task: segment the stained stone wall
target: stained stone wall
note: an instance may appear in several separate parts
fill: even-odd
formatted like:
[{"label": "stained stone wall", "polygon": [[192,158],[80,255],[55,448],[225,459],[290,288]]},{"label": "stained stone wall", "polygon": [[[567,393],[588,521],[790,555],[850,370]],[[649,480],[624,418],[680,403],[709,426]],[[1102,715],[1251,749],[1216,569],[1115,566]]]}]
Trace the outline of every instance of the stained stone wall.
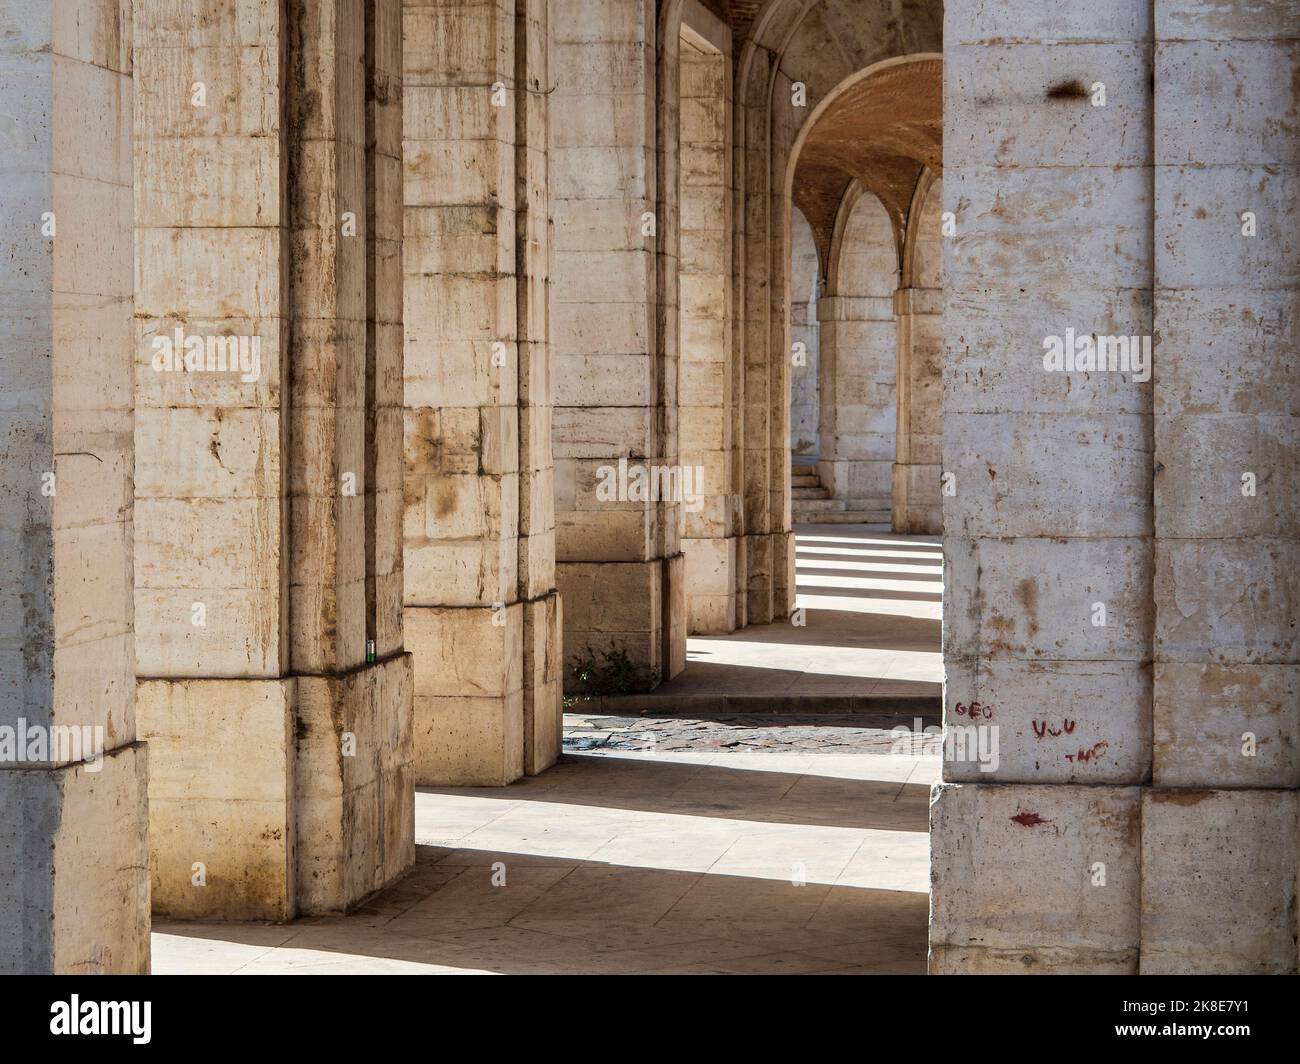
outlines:
[{"label": "stained stone wall", "polygon": [[[135,10],[136,337],[135,604],[140,732],[151,743],[150,856],[155,912],[201,918],[286,919],[298,913],[343,910],[401,875],[414,862],[410,658],[402,650],[396,569],[397,421],[393,414],[402,356],[393,341],[400,310],[380,287],[390,268],[398,187],[391,163],[400,116],[397,4],[338,0],[209,4],[201,14],[158,0],[139,0]],[[238,343],[242,362],[222,364]]]},{"label": "stained stone wall", "polygon": [[54,5],[32,1],[10,5],[0,46],[0,142],[0,427],[0,726],[6,733],[0,781],[0,973],[136,974],[149,970],[149,889],[146,842],[146,749],[137,739],[133,660],[132,582],[131,211],[131,5],[113,0],[72,0]]},{"label": "stained stone wall", "polygon": [[[551,0],[551,192],[555,231],[554,333],[556,394],[554,435],[558,581],[565,603],[565,654],[620,648],[662,680],[678,673],[685,664],[685,594],[679,506],[674,498],[648,498],[617,482],[620,459],[640,473],[677,464],[677,140],[661,145],[660,124],[676,131],[677,26],[660,40],[656,6],[651,0]],[[603,481],[613,489],[597,492]]]},{"label": "stained stone wall", "polygon": [[[1193,2],[1158,3],[1154,15],[1154,387],[1154,622],[1152,787],[1143,791],[1141,971],[1148,972],[1297,971],[1296,838],[1300,726],[1300,547],[1297,344],[1300,313],[1300,147],[1294,120],[1300,101],[1300,4],[1290,1],[1261,7],[1224,9]],[[1195,869],[1207,884],[1207,894],[1189,888]],[[1216,914],[1210,922],[1196,915],[1198,905]]]},{"label": "stained stone wall", "polygon": [[731,284],[730,87],[729,38],[722,36],[715,46],[684,24],[679,47],[680,344],[678,393],[680,466],[693,491],[680,505],[685,568],[687,624],[689,633],[727,633],[736,629],[740,572],[737,561],[737,529],[740,519],[740,498],[735,489],[736,370],[731,344]]},{"label": "stained stone wall", "polygon": [[404,125],[406,414],[405,619],[415,660],[416,772],[419,783],[502,784],[549,767],[558,756],[560,737],[560,603],[555,588],[549,324],[550,228],[548,209],[548,5],[542,0],[449,5],[406,0],[402,8],[405,37]]},{"label": "stained stone wall", "polygon": [[[1069,12],[956,0],[946,5],[945,200],[957,223],[945,253],[944,468],[955,475],[955,496],[944,499],[946,725],[997,729],[998,766],[990,772],[952,748],[932,800],[931,971],[1295,972],[1296,890],[1296,529],[1294,449],[1296,308],[1296,141],[1277,121],[1296,108],[1296,4],[1233,8],[1192,3],[1102,3]],[[1154,373],[1047,369],[1045,339],[1075,334],[1153,337]]]}]

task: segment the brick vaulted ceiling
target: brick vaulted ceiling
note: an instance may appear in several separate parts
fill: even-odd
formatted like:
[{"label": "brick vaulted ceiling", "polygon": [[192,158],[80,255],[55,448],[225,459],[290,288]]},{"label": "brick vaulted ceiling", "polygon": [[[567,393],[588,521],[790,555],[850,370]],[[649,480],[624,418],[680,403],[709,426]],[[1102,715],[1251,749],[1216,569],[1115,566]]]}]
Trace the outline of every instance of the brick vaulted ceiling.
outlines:
[{"label": "brick vaulted ceiling", "polygon": [[924,59],[886,67],[849,86],[820,114],[804,143],[797,162],[793,188],[793,200],[811,224],[821,246],[829,242],[837,209],[849,184],[854,178],[878,197],[886,209],[900,238],[916,184],[924,167],[939,170],[942,164],[942,63],[937,59]]},{"label": "brick vaulted ceiling", "polygon": [[[937,59],[917,61],[880,71],[846,91],[823,113],[805,144],[795,172],[794,201],[810,223],[824,263],[831,239],[836,215],[848,186],[855,178],[879,198],[888,211],[900,243],[912,197],[923,167],[940,168],[942,137],[942,65]],[[781,65],[789,78],[808,82],[810,98],[818,100],[843,79],[890,56],[940,52],[942,45],[942,0],[788,0],[804,12]],[[753,32],[756,20],[770,0],[701,0],[731,26],[737,46]]]}]

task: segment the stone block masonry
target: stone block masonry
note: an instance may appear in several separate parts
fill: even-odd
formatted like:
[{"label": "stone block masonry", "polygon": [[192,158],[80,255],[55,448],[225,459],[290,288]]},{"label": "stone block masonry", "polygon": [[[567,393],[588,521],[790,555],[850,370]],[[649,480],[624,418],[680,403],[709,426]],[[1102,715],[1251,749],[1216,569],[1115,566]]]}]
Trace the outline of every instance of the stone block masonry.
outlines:
[{"label": "stone block masonry", "polygon": [[[0,590],[0,973],[135,974],[149,970],[149,887],[146,841],[146,751],[138,740],[133,660],[132,572],[131,219],[132,183],[130,124],[133,78],[127,5],[111,0],[70,0],[66,3],[19,2],[8,5],[0,48],[0,120],[5,130],[0,163]],[[60,739],[74,732],[89,744]]]},{"label": "stone block masonry", "polygon": [[551,425],[550,277],[548,4],[542,0],[498,0],[452,5],[406,0],[401,10],[405,34],[403,156],[405,374],[404,615],[415,658],[414,776],[419,784],[506,784],[549,767],[559,756],[561,708],[561,615],[555,568],[555,493]]},{"label": "stone block masonry", "polygon": [[[1295,446],[1296,382],[1282,365],[1295,354],[1297,138],[1279,136],[1279,117],[1296,113],[1296,5],[1227,10],[1194,3],[1102,4],[1054,18],[1049,34],[1027,33],[1018,6],[993,17],[983,3],[946,4],[945,191],[956,229],[946,248],[944,465],[957,490],[944,500],[946,725],[994,729],[1001,752],[995,772],[952,757],[932,798],[932,972],[1294,973],[1296,969],[1297,701]],[[1150,374],[1100,367],[1063,374],[1038,368],[1046,344],[1068,333],[1152,337]]]},{"label": "stone block masonry", "polygon": [[673,614],[673,602],[685,600],[679,500],[647,497],[604,501],[595,492],[603,470],[625,460],[648,469],[678,464],[678,303],[677,100],[676,31],[659,41],[656,4],[647,0],[618,0],[598,5],[579,0],[552,0],[551,11],[552,122],[551,127],[551,189],[555,228],[554,342],[556,353],[555,461],[558,582],[566,601],[564,641],[569,653],[619,648],[664,680],[685,667],[685,619]]},{"label": "stone block masonry", "polygon": [[[301,913],[345,910],[400,876],[413,862],[412,683],[401,634],[399,520],[400,307],[391,298],[399,214],[401,30],[397,0],[294,0],[286,5],[218,0],[199,13],[157,0],[135,5],[136,109],[136,470],[135,601],[141,734],[154,745],[149,807],[154,911],[193,918],[285,920]],[[176,330],[193,337],[251,337],[260,357],[236,374],[208,364],[162,370],[147,354]]]},{"label": "stone block masonry", "polygon": [[[758,659],[796,611],[795,515],[944,534],[945,764],[931,802],[930,970],[945,973],[1296,973],[1300,818],[1300,528],[1298,446],[1300,2],[945,0],[4,0],[0,14],[0,820],[0,971],[130,973],[149,969],[149,916],[278,922],[351,910],[413,867],[415,787],[507,786],[558,761],[566,658],[618,649],[660,680],[684,670],[688,632],[731,634]],[[901,541],[878,551],[865,528],[861,552],[815,537],[799,551],[800,575],[841,588],[805,606],[898,618],[885,647],[853,647],[891,670],[862,697],[908,698],[912,633],[934,628],[928,549]],[[816,694],[819,678],[783,651],[758,673]]]}]

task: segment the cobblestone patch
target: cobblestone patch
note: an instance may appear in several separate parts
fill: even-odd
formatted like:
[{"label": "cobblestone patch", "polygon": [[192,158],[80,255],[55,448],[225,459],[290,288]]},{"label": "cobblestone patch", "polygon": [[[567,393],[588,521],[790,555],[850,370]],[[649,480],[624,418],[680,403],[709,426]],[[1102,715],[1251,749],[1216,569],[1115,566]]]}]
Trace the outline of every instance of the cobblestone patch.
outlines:
[{"label": "cobblestone patch", "polygon": [[738,715],[706,720],[675,717],[615,716],[566,712],[564,720],[564,748],[565,752],[646,750],[675,751],[765,751],[888,754],[897,739],[896,728],[903,726],[914,732],[939,724],[937,718],[871,717],[859,714],[845,716],[811,715]]}]

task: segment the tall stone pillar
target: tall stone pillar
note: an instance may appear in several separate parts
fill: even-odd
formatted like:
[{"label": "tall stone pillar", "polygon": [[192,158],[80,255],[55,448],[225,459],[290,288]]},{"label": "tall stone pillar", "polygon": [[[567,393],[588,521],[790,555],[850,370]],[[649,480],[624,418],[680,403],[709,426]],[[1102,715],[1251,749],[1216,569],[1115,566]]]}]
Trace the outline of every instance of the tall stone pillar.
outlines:
[{"label": "tall stone pillar", "polygon": [[817,303],[821,345],[819,368],[821,398],[820,433],[823,446],[817,472],[844,520],[885,522],[889,520],[891,467],[895,456],[897,345],[893,297],[898,285],[898,259],[892,222],[879,199],[856,183],[851,185],[840,206],[829,254],[827,293]]},{"label": "tall stone pillar", "polygon": [[561,719],[560,603],[555,588],[548,288],[550,247],[547,189],[548,34],[546,0],[434,3],[406,0],[402,8],[405,39],[405,233],[406,410],[405,609],[407,632],[415,656],[416,760],[419,783],[504,784],[548,767],[559,755]]},{"label": "tall stone pillar", "polygon": [[[1074,16],[1065,44],[1027,43],[1063,35],[1059,11],[1008,46],[1009,26],[974,2],[948,6],[948,195],[960,206],[948,264],[945,466],[957,479],[945,510],[949,571],[945,600],[946,723],[996,727],[1001,745],[993,772],[950,749],[933,807],[932,969],[1275,973],[1296,972],[1298,721],[1296,483],[1297,143],[1280,118],[1295,109],[1295,5],[1207,9],[1203,4],[1105,5]],[[1028,374],[1017,360],[1041,338],[1045,371],[1070,327],[1075,367]],[[1006,883],[1038,883],[1031,905],[1004,906]],[[1051,542],[1026,543],[1033,529],[1055,532]],[[1003,284],[1034,297],[1004,300]],[[995,203],[984,175],[999,179]],[[984,538],[995,520],[1002,540]]]},{"label": "tall stone pillar", "polygon": [[[945,205],[956,217],[945,255],[944,471],[953,475],[954,494],[944,496],[945,780],[931,795],[932,879],[930,966],[933,972],[1135,972],[1138,966],[1142,787],[1151,772],[1152,384],[1144,373],[1053,364],[1047,356],[1076,337],[1151,336],[1152,223],[1150,6],[1118,0],[1065,10],[953,0],[945,6]],[[1106,106],[1094,106],[1096,83],[1105,83]]]},{"label": "tall stone pillar", "polygon": [[896,458],[892,468],[892,527],[894,532],[910,534],[939,534],[942,530],[941,462],[943,447],[943,290],[938,288],[906,287],[895,292],[894,308],[897,325],[897,403]]},{"label": "tall stone pillar", "polygon": [[131,582],[132,495],[131,298],[131,7],[116,0],[70,0],[66,3],[19,5],[0,41],[0,98],[5,147],[0,168],[0,466],[0,810],[0,973],[137,974],[149,971],[149,938],[145,747],[136,739]]},{"label": "tall stone pillar", "polygon": [[[656,4],[647,0],[552,0],[552,184],[556,232],[555,291],[556,396],[555,431],[558,578],[565,599],[565,655],[617,647],[665,680],[685,667],[686,610],[679,507],[663,471],[675,472],[677,453],[676,142],[660,144],[658,127],[676,130],[676,61],[664,65],[672,74],[657,85]],[[674,57],[675,41],[659,42]]]},{"label": "tall stone pillar", "polygon": [[1155,628],[1153,785],[1142,794],[1141,970],[1145,973],[1295,973],[1297,966],[1296,886],[1297,788],[1300,783],[1300,587],[1300,449],[1300,385],[1295,370],[1300,328],[1300,146],[1293,121],[1300,98],[1300,6],[1294,3],[1217,7],[1176,0],[1155,5],[1155,261]]},{"label": "tall stone pillar", "polygon": [[825,295],[817,304],[820,335],[821,413],[822,454],[818,462],[818,473],[834,499],[843,502],[843,509],[864,521],[887,522],[890,504],[890,471],[894,450],[896,331],[892,300],[886,295]]},{"label": "tall stone pillar", "polygon": [[797,362],[792,355],[791,396],[791,451],[794,458],[802,456],[816,458],[820,452],[819,355],[820,348],[817,303],[824,287],[818,253],[811,227],[796,205],[792,208],[790,281],[791,287],[790,320],[792,345],[802,356]]},{"label": "tall stone pillar", "polygon": [[690,633],[729,633],[737,628],[739,577],[737,528],[741,517],[741,501],[734,489],[735,409],[732,333],[731,263],[730,116],[730,68],[726,55],[683,37],[680,56],[680,340],[680,450],[683,475],[689,475],[691,492],[682,502],[682,549],[684,554],[688,629]]},{"label": "tall stone pillar", "polygon": [[400,29],[394,1],[294,0],[286,6],[221,0],[198,13],[158,0],[140,0],[136,17],[137,328],[136,613],[141,734],[151,741],[150,836],[155,911],[190,918],[269,919],[344,909],[401,875],[414,859],[410,667],[394,599],[398,425],[393,398],[402,360],[393,340],[398,311],[380,284],[389,277],[399,190],[393,173]]},{"label": "tall stone pillar", "polygon": [[943,363],[943,179],[927,168],[920,176],[909,208],[902,266],[902,283],[894,298],[898,327],[898,355],[897,454],[892,474],[892,527],[897,533],[934,534],[942,533]]}]

